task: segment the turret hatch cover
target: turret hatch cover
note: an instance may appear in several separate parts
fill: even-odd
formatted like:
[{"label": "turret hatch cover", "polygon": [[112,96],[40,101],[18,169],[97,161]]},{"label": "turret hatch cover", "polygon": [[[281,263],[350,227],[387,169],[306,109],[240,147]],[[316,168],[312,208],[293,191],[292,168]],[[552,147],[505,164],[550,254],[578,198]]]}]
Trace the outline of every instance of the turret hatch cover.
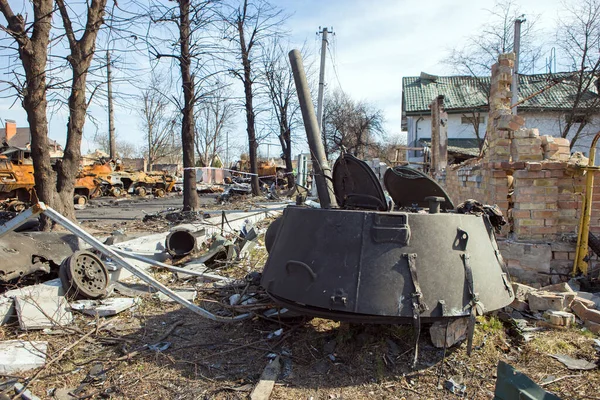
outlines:
[{"label": "turret hatch cover", "polygon": [[443,210],[451,210],[455,208],[453,203],[444,189],[436,182],[423,172],[406,166],[397,166],[387,170],[384,176],[384,184],[395,204],[399,207],[411,207],[415,205],[422,208],[429,208],[429,203],[425,198],[431,196],[443,197],[447,200],[440,205]]},{"label": "turret hatch cover", "polygon": [[363,161],[350,154],[344,153],[335,162],[332,175],[334,191],[338,205],[342,208],[353,209],[363,209],[383,211],[387,211],[388,207],[383,189],[379,181],[374,173],[368,165]]}]

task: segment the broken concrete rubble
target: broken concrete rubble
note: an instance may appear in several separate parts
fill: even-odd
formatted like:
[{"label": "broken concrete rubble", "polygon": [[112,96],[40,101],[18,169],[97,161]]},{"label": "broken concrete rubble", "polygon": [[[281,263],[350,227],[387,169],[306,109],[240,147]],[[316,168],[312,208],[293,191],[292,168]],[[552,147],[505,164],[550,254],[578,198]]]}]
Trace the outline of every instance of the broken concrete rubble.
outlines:
[{"label": "broken concrete rubble", "polygon": [[71,303],[70,306],[72,310],[78,311],[91,316],[107,317],[116,315],[130,308],[139,303],[139,299],[135,298],[109,298],[102,300],[79,300]]},{"label": "broken concrete rubble", "polygon": [[575,292],[564,293],[540,291],[530,292],[527,297],[529,308],[533,311],[547,311],[545,310],[562,311],[568,309],[568,308],[575,297]]},{"label": "broken concrete rubble", "polygon": [[549,320],[551,324],[558,326],[562,326],[567,327],[575,325],[575,315],[567,312],[561,311],[554,311],[550,310],[545,313],[545,315]]},{"label": "broken concrete rubble", "polygon": [[5,299],[0,303],[5,311],[2,321],[6,322],[10,317],[16,314],[18,316],[21,329],[28,330],[42,329],[59,325],[67,325],[71,323],[72,319],[72,315],[67,309],[67,303],[60,279],[55,279],[44,283],[8,291],[3,294],[0,299]]},{"label": "broken concrete rubble", "polygon": [[40,367],[44,365],[46,361],[47,342],[43,341],[36,341],[8,340],[6,341],[0,341],[0,374],[7,375],[12,375]]}]

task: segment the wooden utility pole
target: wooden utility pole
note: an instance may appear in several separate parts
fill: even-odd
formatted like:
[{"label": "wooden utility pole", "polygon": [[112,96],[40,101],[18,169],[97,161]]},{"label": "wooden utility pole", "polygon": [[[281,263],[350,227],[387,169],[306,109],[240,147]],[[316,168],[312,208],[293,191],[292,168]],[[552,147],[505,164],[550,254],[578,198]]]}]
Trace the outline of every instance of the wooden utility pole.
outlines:
[{"label": "wooden utility pole", "polygon": [[320,65],[319,82],[318,94],[317,105],[317,120],[320,132],[323,128],[323,108],[324,86],[325,65],[328,42],[328,30],[326,27],[317,33],[322,35],[322,44]]},{"label": "wooden utility pole", "polygon": [[113,106],[112,89],[111,63],[110,53],[108,49],[106,53],[107,69],[107,80],[108,102],[109,122],[108,120],[109,132],[109,154],[111,160],[115,160],[117,155],[116,154],[116,141],[115,137],[114,114]]},{"label": "wooden utility pole", "polygon": [[430,106],[432,119],[431,134],[431,174],[434,176],[447,167],[447,145],[448,141],[447,134],[447,121],[448,117],[443,108],[444,99],[444,95],[440,95],[435,99],[433,100]]},{"label": "wooden utility pole", "polygon": [[518,101],[519,67],[520,40],[521,36],[521,24],[526,21],[523,14],[515,20],[514,25],[514,38],[513,52],[515,53],[514,70],[512,80],[512,89],[511,87],[512,95],[512,113],[517,116],[517,107],[516,105]]}]

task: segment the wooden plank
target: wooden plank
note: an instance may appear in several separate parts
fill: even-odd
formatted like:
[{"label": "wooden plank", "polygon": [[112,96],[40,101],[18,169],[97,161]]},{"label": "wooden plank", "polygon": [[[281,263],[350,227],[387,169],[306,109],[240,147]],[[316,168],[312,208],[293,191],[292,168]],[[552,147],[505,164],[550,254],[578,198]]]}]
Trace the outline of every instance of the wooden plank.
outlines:
[{"label": "wooden plank", "polygon": [[268,400],[274,387],[274,385],[281,370],[280,356],[278,356],[266,366],[262,373],[259,381],[255,387],[250,395],[250,400]]}]

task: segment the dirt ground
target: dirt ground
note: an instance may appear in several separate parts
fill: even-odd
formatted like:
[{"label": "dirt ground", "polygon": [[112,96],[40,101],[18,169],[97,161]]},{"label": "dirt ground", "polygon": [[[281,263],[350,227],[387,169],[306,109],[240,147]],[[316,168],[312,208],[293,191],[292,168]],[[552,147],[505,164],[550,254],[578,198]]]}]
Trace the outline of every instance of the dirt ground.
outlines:
[{"label": "dirt ground", "polygon": [[[45,368],[20,375],[21,382],[34,377],[28,388],[40,398],[54,398],[56,388],[76,390],[78,398],[138,399],[143,398],[176,399],[246,399],[270,358],[280,354],[282,368],[271,399],[433,399],[452,398],[493,399],[498,360],[503,360],[526,374],[537,383],[553,381],[543,387],[564,399],[600,399],[600,370],[571,371],[549,355],[560,353],[594,362],[598,361],[592,334],[577,328],[561,329],[543,327],[526,344],[511,334],[512,330],[493,315],[479,317],[475,332],[472,355],[468,358],[464,342],[446,351],[432,347],[427,326],[422,327],[419,343],[419,361],[415,369],[411,369],[414,341],[412,326],[350,324],[320,319],[301,318],[277,321],[258,317],[235,323],[217,323],[202,318],[178,305],[161,302],[150,295],[142,297],[139,305],[115,317],[97,320],[77,313],[75,325],[50,332],[21,332],[16,325],[0,327],[0,339],[45,340],[49,342],[48,361]],[[141,212],[176,204],[177,197],[157,201],[101,207],[80,212],[85,229],[108,233],[116,228],[139,233]],[[204,305],[225,301],[231,293],[197,281],[177,282],[169,273],[162,271],[156,276],[173,288],[194,286],[198,291],[197,303]],[[260,271],[267,259],[262,236],[256,249],[249,258],[220,272],[224,275],[242,277],[252,270]],[[467,386],[464,394],[453,394],[443,386],[450,378]],[[205,197],[206,209],[215,208],[214,198]],[[110,217],[94,216],[96,212]],[[281,335],[272,334],[281,328]]]}]

